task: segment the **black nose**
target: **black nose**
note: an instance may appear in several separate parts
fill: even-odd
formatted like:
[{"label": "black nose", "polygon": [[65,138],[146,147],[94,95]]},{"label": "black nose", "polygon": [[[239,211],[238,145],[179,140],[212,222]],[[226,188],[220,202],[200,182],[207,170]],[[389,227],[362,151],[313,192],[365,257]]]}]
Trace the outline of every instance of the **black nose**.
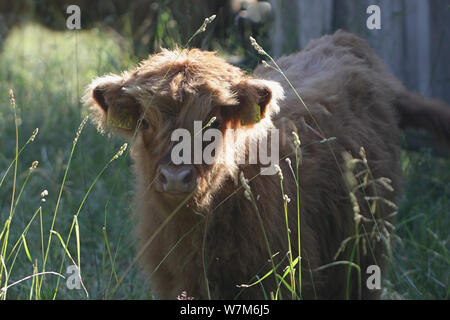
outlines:
[{"label": "black nose", "polygon": [[172,193],[189,193],[195,190],[196,184],[196,175],[194,167],[191,165],[159,165],[159,171],[158,182],[160,191]]}]

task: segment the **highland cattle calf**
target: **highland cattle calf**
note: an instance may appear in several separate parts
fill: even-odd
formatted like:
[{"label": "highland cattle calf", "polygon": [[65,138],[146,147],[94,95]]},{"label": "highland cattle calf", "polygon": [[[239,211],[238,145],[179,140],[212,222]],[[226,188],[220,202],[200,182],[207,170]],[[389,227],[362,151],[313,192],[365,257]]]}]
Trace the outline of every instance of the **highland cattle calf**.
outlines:
[{"label": "highland cattle calf", "polygon": [[[132,140],[132,156],[136,180],[135,203],[143,265],[152,275],[150,286],[157,299],[174,299],[184,291],[196,299],[261,299],[277,291],[277,280],[271,275],[255,286],[244,287],[273,269],[271,258],[280,275],[288,264],[288,233],[293,257],[301,256],[301,297],[306,299],[377,298],[381,290],[366,287],[367,267],[375,264],[384,270],[388,244],[393,228],[394,203],[401,186],[401,172],[398,164],[400,147],[400,126],[412,125],[429,129],[442,138],[449,140],[450,111],[439,101],[426,100],[408,91],[389,72],[364,40],[340,30],[333,35],[314,40],[301,52],[280,58],[277,62],[301,97],[302,102],[279,72],[270,67],[259,66],[251,76],[212,53],[194,49],[163,51],[151,56],[137,67],[120,75],[108,75],[94,80],[87,90],[84,102],[93,112],[94,120],[101,131],[107,128]],[[195,150],[183,149],[179,155],[187,161],[174,164],[173,151],[180,142],[172,134],[181,129],[193,138],[210,130],[221,133],[220,146],[213,151],[213,163],[194,162]],[[252,142],[274,138],[269,132],[274,129],[280,130],[277,145],[280,173],[268,175],[261,174],[261,152],[256,163],[238,162],[234,155],[240,151],[249,161]],[[347,260],[360,266],[361,280],[352,265]],[[282,283],[282,297],[292,297]],[[208,139],[202,139],[201,150],[208,148]],[[194,130],[194,121],[201,121],[201,130]],[[293,135],[294,130],[299,135],[301,146]],[[298,224],[300,228],[300,253],[298,243]],[[297,178],[296,159],[300,160]],[[267,144],[268,153],[274,149]],[[298,271],[295,276],[298,290]]]}]

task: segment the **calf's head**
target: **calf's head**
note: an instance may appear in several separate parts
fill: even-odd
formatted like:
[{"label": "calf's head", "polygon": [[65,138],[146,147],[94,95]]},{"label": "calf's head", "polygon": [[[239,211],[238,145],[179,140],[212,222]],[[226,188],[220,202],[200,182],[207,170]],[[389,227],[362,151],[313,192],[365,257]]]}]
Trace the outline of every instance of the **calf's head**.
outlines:
[{"label": "calf's head", "polygon": [[[246,75],[238,68],[227,63],[213,53],[193,49],[187,50],[163,51],[150,57],[134,69],[118,75],[107,75],[96,79],[89,86],[83,99],[85,104],[91,109],[94,121],[101,131],[108,129],[131,140],[133,147],[132,154],[136,167],[138,177],[147,187],[140,192],[148,192],[160,201],[175,203],[187,195],[193,193],[198,205],[206,203],[226,179],[237,179],[236,151],[246,147],[246,142],[264,137],[272,126],[271,116],[278,111],[277,101],[283,94],[279,83],[253,78]],[[213,158],[207,161],[203,158],[206,153]]]}]

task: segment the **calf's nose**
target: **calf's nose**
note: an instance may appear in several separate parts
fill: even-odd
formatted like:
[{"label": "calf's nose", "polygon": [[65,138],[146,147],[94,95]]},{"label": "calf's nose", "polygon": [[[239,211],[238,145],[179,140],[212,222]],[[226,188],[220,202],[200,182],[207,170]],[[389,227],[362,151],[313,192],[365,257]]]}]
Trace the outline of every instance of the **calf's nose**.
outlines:
[{"label": "calf's nose", "polygon": [[159,175],[158,180],[160,187],[161,191],[165,192],[174,193],[189,193],[195,190],[196,184],[196,176],[194,167],[190,165],[161,165],[159,169]]}]

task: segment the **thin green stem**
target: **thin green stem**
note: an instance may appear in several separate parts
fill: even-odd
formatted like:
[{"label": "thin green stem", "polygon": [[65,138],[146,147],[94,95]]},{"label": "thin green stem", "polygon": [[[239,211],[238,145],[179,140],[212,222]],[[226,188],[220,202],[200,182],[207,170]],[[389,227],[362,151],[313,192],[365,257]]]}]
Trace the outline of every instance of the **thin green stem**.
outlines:
[{"label": "thin green stem", "polygon": [[[60,203],[62,194],[65,184],[65,183],[73,156],[76,145],[77,145],[78,139],[83,129],[85,124],[87,121],[88,117],[85,117],[81,123],[79,127],[74,140],[72,146],[70,154],[61,185],[58,196],[52,220],[51,227],[49,232],[49,236],[43,262],[42,272],[45,272],[46,265],[51,244],[52,237],[55,223]],[[41,290],[43,282],[43,277],[42,277],[39,286]]]}]

